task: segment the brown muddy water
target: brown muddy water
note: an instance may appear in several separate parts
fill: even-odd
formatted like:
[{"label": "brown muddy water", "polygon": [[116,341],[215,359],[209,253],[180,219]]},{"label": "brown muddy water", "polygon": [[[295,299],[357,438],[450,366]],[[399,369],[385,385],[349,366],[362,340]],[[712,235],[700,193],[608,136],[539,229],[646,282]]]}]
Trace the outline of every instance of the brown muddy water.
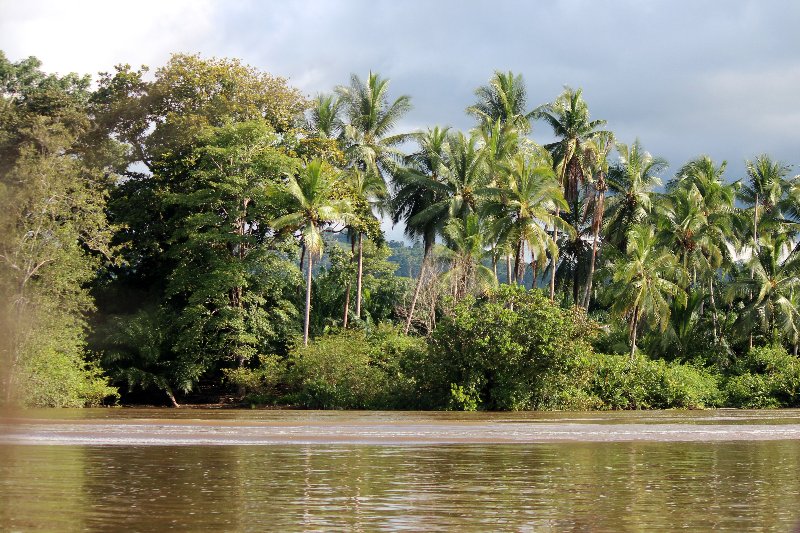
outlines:
[{"label": "brown muddy water", "polygon": [[0,418],[0,531],[321,531],[340,530],[493,531],[794,531],[800,520],[800,410],[588,413],[403,413],[229,410],[91,409],[7,413]]}]

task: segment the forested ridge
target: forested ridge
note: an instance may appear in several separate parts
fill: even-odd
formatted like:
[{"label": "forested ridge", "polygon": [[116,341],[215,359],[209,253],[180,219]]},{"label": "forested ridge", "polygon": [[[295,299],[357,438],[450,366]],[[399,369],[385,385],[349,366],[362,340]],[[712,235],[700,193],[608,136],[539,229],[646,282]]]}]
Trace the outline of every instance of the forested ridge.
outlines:
[{"label": "forested ridge", "polygon": [[[373,72],[353,76],[327,93],[308,98],[284,79],[232,60],[177,54],[155,71],[123,65],[96,77],[44,73],[36,57],[13,62],[0,51],[0,358],[3,402],[34,406],[213,402],[317,408],[474,409],[605,409],[800,406],[800,179],[789,164],[761,154],[747,161],[745,176],[726,175],[726,163],[701,156],[671,165],[636,139],[616,139],[612,122],[591,117],[583,91],[567,87],[550,102],[530,102],[522,75],[496,71],[464,106],[475,126],[467,132],[440,125],[409,133],[399,129],[413,99],[391,93],[389,80]],[[412,245],[386,240],[380,219],[400,224]],[[555,139],[539,145],[537,136]]]}]

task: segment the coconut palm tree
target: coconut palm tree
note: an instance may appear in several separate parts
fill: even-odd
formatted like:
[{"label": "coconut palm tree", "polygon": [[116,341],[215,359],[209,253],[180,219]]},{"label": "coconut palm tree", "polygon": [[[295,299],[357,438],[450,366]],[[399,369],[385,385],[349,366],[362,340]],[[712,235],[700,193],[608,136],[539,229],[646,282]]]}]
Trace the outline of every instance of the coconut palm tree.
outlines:
[{"label": "coconut palm tree", "polygon": [[632,145],[617,143],[616,147],[619,154],[619,161],[610,168],[607,181],[608,187],[613,194],[607,201],[607,207],[605,216],[607,240],[623,253],[626,251],[628,234],[633,226],[644,221],[651,211],[652,205],[651,190],[661,184],[658,174],[668,166],[666,160],[656,157],[645,151],[637,139]]},{"label": "coconut palm tree", "polygon": [[[552,153],[554,168],[564,192],[564,196],[571,210],[571,222],[574,227],[579,227],[581,212],[578,208],[579,188],[591,176],[589,154],[584,145],[600,132],[599,128],[606,124],[606,120],[590,120],[590,116],[588,106],[582,97],[582,91],[566,87],[564,91],[554,102],[541,106],[533,112],[533,116],[549,124],[558,140],[544,146]],[[556,266],[553,260],[551,272],[551,299],[554,299]],[[558,230],[553,228],[553,240],[557,241]],[[577,292],[575,292],[575,302],[577,305]]]},{"label": "coconut palm tree", "polygon": [[778,213],[773,212],[775,208],[779,206],[787,185],[785,179],[791,167],[782,163],[773,161],[769,156],[764,154],[759,156],[755,160],[746,162],[748,178],[739,191],[739,199],[752,208],[752,238],[753,246],[757,250],[759,246],[759,227],[761,219],[766,215],[773,215],[773,218],[781,218]]},{"label": "coconut palm tree", "polygon": [[442,174],[436,180],[429,177],[419,177],[417,181],[420,187],[431,191],[436,201],[408,219],[410,224],[420,227],[431,225],[443,227],[450,218],[464,218],[469,214],[475,212],[479,203],[487,194],[487,175],[484,154],[480,149],[474,136],[468,137],[461,132],[448,135],[441,170]]},{"label": "coconut palm tree", "polygon": [[792,241],[788,235],[781,233],[761,234],[758,248],[746,264],[749,269],[743,269],[738,277],[729,287],[730,295],[743,298],[746,303],[739,321],[744,331],[760,330],[765,336],[777,331],[794,343],[797,338],[800,325],[800,310],[797,306],[798,299],[796,295],[800,290],[800,255],[792,252]]},{"label": "coconut palm tree", "polygon": [[465,111],[479,120],[479,127],[491,127],[494,123],[503,126],[509,125],[523,133],[529,133],[531,113],[526,111],[527,99],[527,92],[522,75],[515,75],[510,71],[505,73],[496,70],[488,84],[480,87],[474,91],[478,101]]},{"label": "coconut palm tree", "polygon": [[605,197],[608,187],[606,181],[609,169],[609,161],[608,157],[614,144],[614,137],[612,132],[599,132],[588,142],[591,156],[591,166],[594,176],[592,184],[593,191],[591,207],[592,213],[592,248],[589,271],[583,301],[583,307],[588,309],[590,301],[597,254],[600,244],[600,231],[602,227],[605,208]]},{"label": "coconut palm tree", "polygon": [[513,246],[515,261],[514,275],[516,279],[521,280],[523,276],[526,247],[533,258],[542,257],[547,253],[556,258],[558,254],[558,247],[546,230],[546,226],[557,227],[564,231],[573,231],[571,227],[562,219],[554,214],[557,208],[568,209],[552,166],[543,164],[538,159],[519,154],[512,160],[508,179],[508,188],[504,189],[495,188],[487,190],[491,197],[484,205],[482,212],[493,219],[493,233],[499,242],[508,242]]},{"label": "coconut palm tree", "polygon": [[485,237],[488,231],[483,220],[476,213],[471,213],[462,219],[456,218],[449,220],[443,231],[446,245],[439,246],[437,253],[440,259],[446,262],[450,267],[443,277],[443,281],[450,284],[451,293],[455,301],[459,301],[465,296],[474,292],[483,293],[495,286],[497,282],[492,270],[482,264],[482,260],[489,255],[486,244]]},{"label": "coconut palm tree", "polygon": [[434,244],[437,231],[441,230],[442,220],[434,217],[417,221],[416,216],[440,200],[435,190],[427,185],[439,183],[446,168],[446,159],[448,135],[449,128],[436,127],[413,136],[420,148],[406,158],[405,169],[396,176],[396,191],[392,201],[392,219],[395,224],[402,220],[405,222],[405,234],[411,238],[421,237],[423,241],[423,259],[405,325],[405,334],[409,331],[420,290],[423,282],[425,270]]},{"label": "coconut palm tree", "polygon": [[667,216],[674,241],[685,257],[689,255],[693,274],[699,272],[707,279],[710,302],[712,310],[714,339],[717,339],[718,325],[714,281],[720,267],[733,261],[732,251],[738,243],[734,229],[736,220],[735,198],[739,183],[727,183],[724,178],[726,164],[724,160],[718,167],[708,156],[702,156],[689,162],[680,169],[676,177],[667,184]]},{"label": "coconut palm tree", "polygon": [[347,222],[351,217],[352,206],[348,200],[340,199],[336,190],[338,184],[332,169],[319,159],[309,162],[299,175],[289,177],[284,187],[274,189],[271,193],[277,204],[285,206],[288,213],[271,221],[270,226],[276,230],[288,229],[299,232],[299,237],[307,256],[306,291],[304,322],[304,345],[308,345],[308,340],[311,300],[312,269],[314,256],[320,257],[323,249],[322,231],[329,224],[335,222]]},{"label": "coconut palm tree", "polygon": [[[410,97],[402,95],[390,103],[388,97],[389,80],[383,79],[377,74],[370,72],[365,82],[352,74],[350,85],[337,87],[336,91],[341,101],[342,111],[346,119],[341,131],[340,140],[346,160],[348,170],[353,174],[361,173],[365,175],[356,179],[364,183],[371,183],[375,176],[385,184],[396,175],[404,154],[397,147],[409,138],[409,134],[391,134],[397,123],[411,108]],[[360,317],[362,269],[359,265],[356,301],[356,314]],[[363,235],[359,231],[359,258],[363,255]],[[368,197],[363,197],[361,201],[370,201]]]},{"label": "coconut palm tree", "polygon": [[676,299],[685,304],[687,296],[682,287],[685,281],[685,274],[672,251],[659,246],[653,226],[633,225],[630,230],[627,239],[628,243],[625,253],[607,265],[612,281],[611,294],[613,299],[612,310],[629,321],[630,355],[632,359],[636,350],[637,333],[641,323],[646,322],[655,323],[663,332],[669,322],[670,312],[670,299]]}]

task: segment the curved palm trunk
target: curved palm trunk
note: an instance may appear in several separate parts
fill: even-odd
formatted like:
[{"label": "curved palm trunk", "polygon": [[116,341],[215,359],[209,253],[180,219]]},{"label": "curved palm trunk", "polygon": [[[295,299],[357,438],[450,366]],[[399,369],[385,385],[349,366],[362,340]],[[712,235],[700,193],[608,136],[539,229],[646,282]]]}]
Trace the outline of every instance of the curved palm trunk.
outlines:
[{"label": "curved palm trunk", "polygon": [[712,309],[713,334],[713,338],[715,345],[718,338],[718,322],[717,311],[714,294],[713,274],[709,279],[710,301]]},{"label": "curved palm trunk", "polygon": [[[551,271],[550,288],[550,298],[551,302],[554,301],[555,291],[556,262],[556,256],[551,256],[552,267]],[[554,223],[553,232],[553,239],[554,243],[557,243],[558,234],[558,230],[556,225]],[[556,217],[560,216],[560,208],[556,208]]]},{"label": "curved palm trunk", "polygon": [[598,182],[598,197],[595,212],[593,218],[594,229],[593,234],[592,253],[590,261],[590,268],[588,276],[586,288],[583,299],[583,308],[588,309],[590,301],[593,281],[593,276],[595,271],[596,259],[598,248],[599,234],[604,212],[605,181],[601,173]]},{"label": "curved palm trunk", "polygon": [[412,320],[416,304],[421,288],[426,265],[428,260],[430,249],[432,247],[432,243],[428,243],[426,242],[420,271],[413,296],[409,312],[405,323],[404,333],[408,334]]},{"label": "curved palm trunk", "polygon": [[304,329],[304,346],[308,346],[309,330],[310,317],[311,299],[312,266],[313,263],[311,254],[308,254],[308,260],[306,282],[306,299],[305,306]]},{"label": "curved palm trunk", "polygon": [[632,320],[630,336],[631,340],[631,345],[630,358],[632,362],[635,354],[636,348],[637,331],[638,327],[639,313],[638,307],[634,309]]},{"label": "curved palm trunk", "polygon": [[358,238],[358,265],[357,284],[356,307],[356,315],[360,320],[361,316],[362,287],[363,263],[363,233],[359,233]]}]

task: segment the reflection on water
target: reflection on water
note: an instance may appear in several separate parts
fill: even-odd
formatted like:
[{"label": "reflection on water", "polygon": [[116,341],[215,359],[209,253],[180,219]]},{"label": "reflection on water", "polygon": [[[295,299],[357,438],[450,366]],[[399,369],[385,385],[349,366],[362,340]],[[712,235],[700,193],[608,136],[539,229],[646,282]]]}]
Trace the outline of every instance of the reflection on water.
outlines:
[{"label": "reflection on water", "polygon": [[249,531],[280,530],[430,530],[635,531],[676,530],[789,531],[800,516],[800,441],[768,441],[703,444],[638,442],[500,445],[490,444],[423,446],[311,445],[247,446],[0,446],[0,530],[93,531],[128,530],[228,530]]}]

